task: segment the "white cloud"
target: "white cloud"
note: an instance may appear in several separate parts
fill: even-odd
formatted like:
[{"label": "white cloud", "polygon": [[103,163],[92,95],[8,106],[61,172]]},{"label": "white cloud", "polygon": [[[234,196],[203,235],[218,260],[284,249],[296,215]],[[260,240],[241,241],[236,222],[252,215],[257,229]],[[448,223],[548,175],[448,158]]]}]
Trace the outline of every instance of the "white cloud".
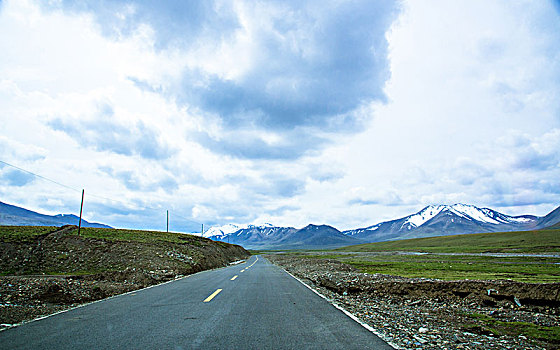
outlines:
[{"label": "white cloud", "polygon": [[[341,163],[347,177],[335,185],[318,186],[316,192],[330,198],[323,201],[332,203],[340,199],[340,194],[354,187],[364,188],[363,196],[345,198],[364,205],[338,208],[330,218],[342,228],[403,216],[430,204],[464,202],[501,209],[510,214],[532,213],[542,216],[559,205],[552,189],[560,174],[555,162],[560,151],[551,140],[560,124],[559,106],[560,74],[558,59],[560,52],[560,23],[558,14],[550,3],[502,2],[457,2],[409,1],[389,34],[391,77],[386,87],[389,103],[375,106],[375,118],[364,132],[351,140],[345,140],[324,152],[324,157]],[[503,145],[503,135],[525,135],[527,146]],[[388,206],[392,197],[402,199],[402,206]]]},{"label": "white cloud", "polygon": [[331,224],[345,230],[405,215],[428,204],[463,202],[505,210],[506,214],[544,214],[558,205],[560,146],[560,23],[557,9],[549,2],[472,1],[346,2],[325,3],[219,1],[181,3],[177,10],[158,2],[38,2],[29,0],[0,2],[0,33],[0,62],[0,149],[3,159],[79,190],[64,189],[43,180],[32,181],[2,167],[0,193],[4,201],[51,213],[76,211],[80,189],[85,187],[89,205],[85,218],[116,225],[161,228],[167,208],[184,217],[176,224],[198,228],[189,218],[207,223],[265,222],[300,227],[310,222]]}]

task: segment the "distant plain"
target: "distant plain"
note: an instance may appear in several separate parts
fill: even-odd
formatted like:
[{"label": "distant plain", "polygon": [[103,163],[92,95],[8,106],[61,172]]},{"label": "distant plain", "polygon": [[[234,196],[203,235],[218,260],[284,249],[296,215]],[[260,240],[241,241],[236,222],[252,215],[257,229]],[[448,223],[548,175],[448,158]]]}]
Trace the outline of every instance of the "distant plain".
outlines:
[{"label": "distant plain", "polygon": [[560,282],[560,229],[531,231],[456,235],[383,242],[350,246],[326,251],[293,251],[287,253],[302,255],[311,258],[330,258],[356,267],[362,272],[373,274],[378,273],[406,277],[415,277],[448,280],[511,280],[532,283],[549,283]]}]

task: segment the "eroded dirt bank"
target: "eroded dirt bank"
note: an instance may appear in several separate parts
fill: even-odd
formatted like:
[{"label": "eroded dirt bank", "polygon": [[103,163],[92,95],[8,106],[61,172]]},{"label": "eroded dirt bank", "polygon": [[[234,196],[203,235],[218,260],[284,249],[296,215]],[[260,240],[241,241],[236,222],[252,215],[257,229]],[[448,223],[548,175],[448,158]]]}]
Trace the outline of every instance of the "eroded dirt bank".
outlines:
[{"label": "eroded dirt bank", "polygon": [[266,255],[270,261],[279,265],[358,317],[373,328],[385,339],[402,348],[413,349],[559,349],[558,333],[553,341],[550,334],[560,323],[560,283],[542,284],[522,283],[510,281],[447,281],[405,278],[385,275],[360,273],[352,266],[333,260],[284,255]]},{"label": "eroded dirt bank", "polygon": [[67,227],[29,240],[16,242],[0,240],[0,270],[5,275],[0,277],[0,329],[41,316],[46,315],[84,303],[93,301],[167,281],[200,271],[225,266],[232,262],[247,258],[250,254],[239,246],[216,242],[204,238],[185,235],[181,242],[152,241],[148,242],[118,241],[79,237],[71,233],[73,228]]}]

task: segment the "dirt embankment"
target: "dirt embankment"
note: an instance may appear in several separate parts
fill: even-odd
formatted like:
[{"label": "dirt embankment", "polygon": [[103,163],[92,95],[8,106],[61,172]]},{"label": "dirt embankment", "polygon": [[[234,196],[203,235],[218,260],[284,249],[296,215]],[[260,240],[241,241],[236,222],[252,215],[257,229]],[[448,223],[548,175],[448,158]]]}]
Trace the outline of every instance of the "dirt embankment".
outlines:
[{"label": "dirt embankment", "polygon": [[4,276],[0,276],[0,328],[71,307],[75,305],[100,299],[163,282],[200,271],[225,266],[232,262],[247,258],[250,254],[240,246],[211,241],[204,238],[185,235],[183,242],[152,241],[148,242],[118,241],[80,237],[75,235],[75,227],[64,227],[51,233],[22,241],[0,241],[0,270]]},{"label": "dirt embankment", "polygon": [[327,297],[351,312],[375,329],[385,339],[405,349],[560,349],[559,329],[560,319],[560,283],[539,284],[508,281],[444,281],[431,279],[407,278],[386,275],[361,273],[352,266],[334,260],[309,258],[286,255],[266,255],[270,261],[283,267]]}]

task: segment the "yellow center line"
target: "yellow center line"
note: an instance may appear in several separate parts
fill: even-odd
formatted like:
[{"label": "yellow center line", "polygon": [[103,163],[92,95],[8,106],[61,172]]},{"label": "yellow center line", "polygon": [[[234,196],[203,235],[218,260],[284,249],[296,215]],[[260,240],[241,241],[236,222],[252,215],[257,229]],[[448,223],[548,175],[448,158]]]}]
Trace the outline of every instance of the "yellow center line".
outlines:
[{"label": "yellow center line", "polygon": [[238,276],[239,275],[235,275],[235,276],[231,278],[231,281],[234,281]]},{"label": "yellow center line", "polygon": [[256,257],[256,260],[248,267],[251,267],[258,261],[258,257]]},{"label": "yellow center line", "polygon": [[221,289],[217,289],[217,290],[204,300],[203,302],[209,302],[217,295],[223,290]]},{"label": "yellow center line", "polygon": [[250,265],[244,269],[240,271],[241,273],[247,270],[251,267],[258,261],[258,256],[255,261]]}]

